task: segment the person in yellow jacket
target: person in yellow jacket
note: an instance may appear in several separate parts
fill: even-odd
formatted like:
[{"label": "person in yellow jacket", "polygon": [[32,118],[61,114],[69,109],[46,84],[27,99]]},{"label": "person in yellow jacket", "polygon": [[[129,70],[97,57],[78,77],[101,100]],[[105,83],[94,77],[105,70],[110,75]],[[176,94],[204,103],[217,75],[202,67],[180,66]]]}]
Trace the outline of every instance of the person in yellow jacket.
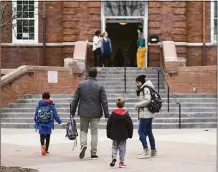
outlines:
[{"label": "person in yellow jacket", "polygon": [[146,49],[146,45],[145,40],[143,36],[143,33],[138,30],[138,34],[137,47],[137,53],[136,57],[137,65],[138,68],[144,68],[146,66],[145,57]]}]

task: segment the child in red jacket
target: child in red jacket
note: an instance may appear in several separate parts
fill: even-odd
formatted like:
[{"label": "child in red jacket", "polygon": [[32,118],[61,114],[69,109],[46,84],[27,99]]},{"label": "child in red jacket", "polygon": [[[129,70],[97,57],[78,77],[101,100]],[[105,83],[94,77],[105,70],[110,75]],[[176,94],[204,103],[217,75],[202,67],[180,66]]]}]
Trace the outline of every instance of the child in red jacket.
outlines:
[{"label": "child in red jacket", "polygon": [[119,97],[117,100],[116,105],[117,103],[117,107],[112,113],[108,120],[107,125],[107,137],[113,140],[112,149],[112,161],[110,164],[111,167],[114,167],[115,164],[117,160],[116,158],[119,150],[120,159],[119,168],[125,168],[126,166],[124,162],[125,161],[126,147],[126,141],[128,138],[132,138],[133,132],[133,124],[131,119],[127,111],[127,110],[124,109],[124,101],[122,97]]}]

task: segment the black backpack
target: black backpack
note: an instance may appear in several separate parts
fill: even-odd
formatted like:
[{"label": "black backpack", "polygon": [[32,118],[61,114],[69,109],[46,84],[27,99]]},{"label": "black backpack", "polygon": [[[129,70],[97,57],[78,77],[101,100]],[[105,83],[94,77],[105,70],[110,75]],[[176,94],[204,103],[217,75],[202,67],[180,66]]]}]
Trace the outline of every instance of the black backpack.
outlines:
[{"label": "black backpack", "polygon": [[69,140],[75,140],[76,139],[78,135],[76,123],[75,119],[70,116],[70,120],[67,122],[66,127],[66,138],[67,136]]},{"label": "black backpack", "polygon": [[[160,110],[162,106],[162,101],[160,96],[158,92],[157,92],[152,88],[148,86],[146,86],[143,88],[147,87],[149,90],[151,95],[151,99],[149,104],[147,106],[148,110],[153,113],[158,113]],[[144,88],[143,90],[143,95],[144,93]]]},{"label": "black backpack", "polygon": [[[74,147],[77,146],[77,139],[78,135],[76,121],[70,114],[70,118],[66,125],[66,136],[64,136],[68,138],[68,139],[73,141],[74,139],[73,151],[74,149]],[[70,106],[70,112],[71,110],[71,104]]]}]

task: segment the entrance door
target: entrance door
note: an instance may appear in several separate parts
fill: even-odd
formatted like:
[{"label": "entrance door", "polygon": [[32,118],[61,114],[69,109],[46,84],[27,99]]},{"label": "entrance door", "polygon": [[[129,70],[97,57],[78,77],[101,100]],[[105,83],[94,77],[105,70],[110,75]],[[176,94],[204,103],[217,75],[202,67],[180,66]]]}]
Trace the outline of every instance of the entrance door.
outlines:
[{"label": "entrance door", "polygon": [[[113,52],[113,56],[111,57],[114,61],[114,65],[124,66],[124,60],[122,60],[117,64],[115,57],[122,56],[127,60],[127,66],[136,66],[136,50],[137,30],[140,26],[140,30],[144,33],[144,37],[147,41],[148,33],[148,2],[144,1],[128,1],[108,1],[102,2],[101,11],[101,32],[107,31],[112,41]],[[127,25],[121,25],[125,23]]]},{"label": "entrance door", "polygon": [[112,55],[111,59],[113,66],[118,67],[123,67],[126,63],[126,66],[131,67],[136,67],[136,58],[137,44],[137,40],[138,36],[137,31],[138,29],[143,30],[142,22],[138,21],[139,22],[134,22],[112,21],[108,21],[106,25],[106,30],[108,33],[109,38],[111,39],[112,47]]}]

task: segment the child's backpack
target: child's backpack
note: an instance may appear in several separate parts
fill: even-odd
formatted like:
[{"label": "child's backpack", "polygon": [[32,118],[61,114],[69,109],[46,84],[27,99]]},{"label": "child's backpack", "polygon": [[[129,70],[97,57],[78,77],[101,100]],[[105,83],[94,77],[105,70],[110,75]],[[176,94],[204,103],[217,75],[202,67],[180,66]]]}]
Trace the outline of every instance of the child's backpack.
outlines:
[{"label": "child's backpack", "polygon": [[45,106],[39,106],[38,109],[37,113],[36,120],[38,123],[42,123],[43,124],[48,123],[52,121],[53,121],[53,112],[49,105]]},{"label": "child's backpack", "polygon": [[66,138],[67,136],[69,140],[75,140],[76,139],[78,135],[76,123],[75,119],[70,116],[70,120],[67,122],[66,127]]},{"label": "child's backpack", "polygon": [[147,106],[148,110],[153,113],[158,113],[160,110],[162,106],[162,101],[160,95],[152,88],[148,86],[144,86],[146,87],[150,90],[151,98],[150,102]]}]

